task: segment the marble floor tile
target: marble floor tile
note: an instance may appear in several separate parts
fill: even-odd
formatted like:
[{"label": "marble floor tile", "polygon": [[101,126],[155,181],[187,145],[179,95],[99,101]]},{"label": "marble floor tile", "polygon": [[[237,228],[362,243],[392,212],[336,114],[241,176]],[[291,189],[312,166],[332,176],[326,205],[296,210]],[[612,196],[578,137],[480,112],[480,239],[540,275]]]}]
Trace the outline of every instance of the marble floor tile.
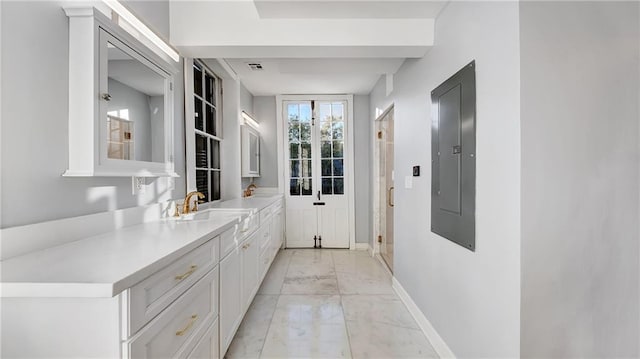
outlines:
[{"label": "marble floor tile", "polygon": [[377,258],[373,258],[369,256],[355,255],[351,255],[347,256],[343,254],[333,253],[335,270],[338,272],[355,273],[368,274],[372,277],[388,276],[389,272]]},{"label": "marble floor tile", "polygon": [[277,255],[265,277],[262,284],[258,290],[258,294],[280,294],[291,258],[292,251],[288,250],[280,250]]},{"label": "marble floor tile", "polygon": [[387,274],[374,276],[368,274],[337,272],[338,285],[340,294],[346,295],[347,294],[394,294],[395,292],[392,287],[391,277]]},{"label": "marble floor tile", "polygon": [[339,296],[297,295],[281,295],[276,307],[262,353],[263,358],[312,357],[341,358],[350,357],[349,343],[341,304]]},{"label": "marble floor tile", "polygon": [[373,322],[347,321],[351,352],[354,358],[438,358],[437,354],[423,333],[418,329],[412,329],[385,324],[378,322]]},{"label": "marble floor tile", "polygon": [[281,291],[282,294],[338,294],[338,284],[333,264],[333,260],[329,251],[321,250],[295,250],[292,255]]},{"label": "marble floor tile", "polygon": [[376,258],[372,258],[362,251],[323,249],[293,249],[279,252],[264,280],[259,292],[246,315],[227,353],[227,358],[347,358],[352,356],[358,358],[407,358],[438,357],[404,305],[391,287],[391,275]]},{"label": "marble floor tile", "polygon": [[241,324],[225,356],[227,358],[259,358],[276,306],[279,295],[256,295]]},{"label": "marble floor tile", "polygon": [[333,259],[331,250],[316,249],[294,249],[292,254],[291,263],[293,265],[309,265],[322,264],[329,265],[333,266]]},{"label": "marble floor tile", "polygon": [[366,323],[377,323],[413,329],[419,329],[417,324],[398,296],[394,294],[389,295],[342,295],[342,304],[345,317],[345,320]]},{"label": "marble floor tile", "polygon": [[286,276],[282,285],[281,294],[338,294],[339,292],[337,278],[335,274],[329,275],[308,275],[298,275]]}]

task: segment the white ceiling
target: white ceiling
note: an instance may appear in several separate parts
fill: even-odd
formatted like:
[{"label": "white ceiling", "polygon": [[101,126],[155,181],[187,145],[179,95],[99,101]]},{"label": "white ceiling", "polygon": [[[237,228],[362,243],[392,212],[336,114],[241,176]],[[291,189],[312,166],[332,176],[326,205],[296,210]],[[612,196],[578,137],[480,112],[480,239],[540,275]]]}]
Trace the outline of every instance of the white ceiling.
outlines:
[{"label": "white ceiling", "polygon": [[[283,94],[326,94],[341,93],[368,94],[382,74],[395,73],[405,60],[401,58],[355,58],[349,59],[316,58],[312,59],[225,59],[239,77],[244,85],[252,94],[257,96]],[[249,68],[248,64],[257,62],[263,66],[263,70],[254,71]]]},{"label": "white ceiling", "polygon": [[[368,94],[382,74],[394,74],[406,58],[423,56],[433,44],[435,19],[449,0],[246,0],[218,1],[207,0],[193,2],[171,1],[171,41],[185,57],[224,59],[238,76],[247,89],[254,95],[343,93]],[[260,62],[265,68],[261,71],[251,71],[246,64],[250,62]]]},{"label": "white ceiling", "polygon": [[253,0],[260,18],[323,18],[327,19],[362,18],[377,19],[387,18],[404,19],[427,18],[435,18],[447,2],[438,0],[383,1],[359,0],[352,1],[344,0]]}]

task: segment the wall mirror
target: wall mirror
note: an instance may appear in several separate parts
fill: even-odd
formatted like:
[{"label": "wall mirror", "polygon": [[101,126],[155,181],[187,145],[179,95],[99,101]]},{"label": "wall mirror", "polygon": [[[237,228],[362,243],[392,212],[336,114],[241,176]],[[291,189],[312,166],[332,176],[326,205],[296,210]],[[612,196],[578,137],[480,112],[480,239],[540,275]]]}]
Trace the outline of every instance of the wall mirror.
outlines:
[{"label": "wall mirror", "polygon": [[106,124],[101,126],[106,126],[106,150],[108,159],[135,161],[160,162],[165,162],[164,142],[165,132],[164,128],[165,120],[165,86],[169,76],[136,58],[128,51],[121,49],[122,45],[111,41],[107,41],[107,87],[103,97],[106,103]]},{"label": "wall mirror", "polygon": [[64,176],[129,176],[146,177],[177,176],[174,170],[173,103],[174,99],[173,86],[174,75],[178,70],[112,21],[94,8],[67,8],[66,12],[69,19],[69,167]]}]

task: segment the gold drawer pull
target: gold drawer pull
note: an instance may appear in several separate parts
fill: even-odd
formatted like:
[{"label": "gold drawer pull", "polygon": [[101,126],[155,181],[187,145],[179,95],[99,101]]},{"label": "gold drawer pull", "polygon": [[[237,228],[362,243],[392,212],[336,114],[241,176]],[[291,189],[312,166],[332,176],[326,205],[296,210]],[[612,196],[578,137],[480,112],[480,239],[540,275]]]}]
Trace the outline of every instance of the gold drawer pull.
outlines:
[{"label": "gold drawer pull", "polygon": [[196,315],[192,315],[190,321],[183,329],[176,332],[176,336],[183,336],[193,325],[196,321],[198,316]]},{"label": "gold drawer pull", "polygon": [[197,268],[197,265],[191,265],[190,269],[186,272],[184,274],[175,276],[176,281],[177,280],[181,280],[185,279],[195,272]]},{"label": "gold drawer pull", "polygon": [[243,249],[247,249],[250,245],[251,244],[246,244],[242,246]]}]

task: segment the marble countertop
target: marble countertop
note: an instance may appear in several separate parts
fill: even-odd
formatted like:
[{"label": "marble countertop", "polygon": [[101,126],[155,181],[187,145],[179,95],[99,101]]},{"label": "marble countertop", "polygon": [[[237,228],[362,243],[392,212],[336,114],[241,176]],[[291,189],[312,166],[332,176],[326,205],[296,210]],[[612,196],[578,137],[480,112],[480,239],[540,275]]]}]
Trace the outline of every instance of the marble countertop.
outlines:
[{"label": "marble countertop", "polygon": [[190,221],[183,221],[167,218],[152,222],[134,225],[103,234],[15,257],[0,262],[1,270],[0,297],[113,297],[169,264],[175,260],[238,223],[249,214],[248,208],[258,211],[270,205],[283,196],[279,195],[232,200],[216,204],[208,214],[204,213],[203,218]]}]

